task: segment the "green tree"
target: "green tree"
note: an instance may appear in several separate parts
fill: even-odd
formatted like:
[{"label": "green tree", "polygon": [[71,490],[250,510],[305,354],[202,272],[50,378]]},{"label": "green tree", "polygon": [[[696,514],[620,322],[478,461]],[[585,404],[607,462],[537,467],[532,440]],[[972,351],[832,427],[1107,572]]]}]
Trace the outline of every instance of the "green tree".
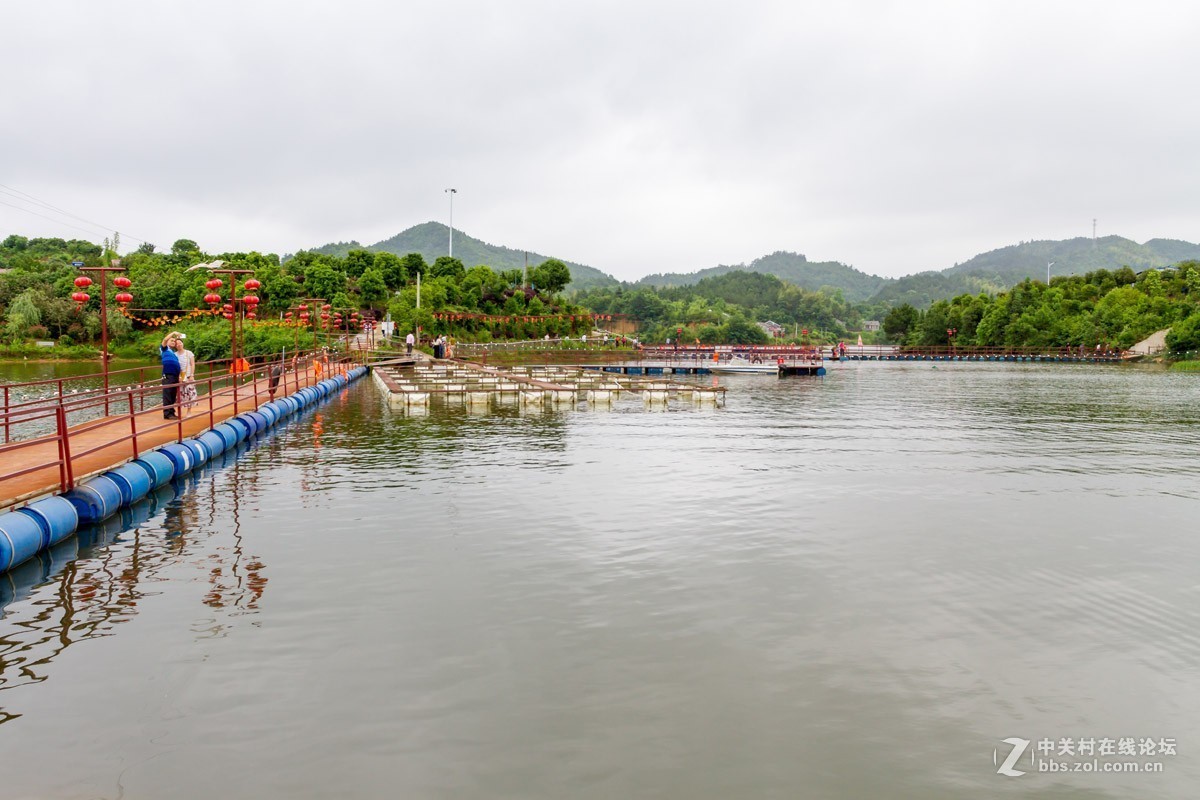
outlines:
[{"label": "green tree", "polygon": [[6,310],[6,335],[12,341],[19,341],[25,338],[29,329],[40,324],[42,317],[38,302],[38,292],[33,289],[27,289],[15,298]]},{"label": "green tree", "polygon": [[310,297],[316,297],[331,300],[335,295],[344,290],[346,281],[345,275],[335,269],[327,263],[319,262],[309,267],[305,272],[303,291]]},{"label": "green tree", "polygon": [[424,277],[428,270],[428,267],[422,255],[414,252],[406,254],[402,259],[407,280],[415,280],[418,274]]},{"label": "green tree", "polygon": [[357,278],[363,274],[367,269],[372,268],[375,264],[375,256],[369,251],[361,249],[355,249],[348,252],[344,260],[345,271],[348,276]]},{"label": "green tree", "polygon": [[457,281],[462,279],[465,275],[466,270],[461,260],[447,256],[442,256],[437,258],[429,271],[430,277],[437,278],[449,278]]},{"label": "green tree", "polygon": [[571,282],[571,273],[566,264],[557,259],[548,259],[533,269],[529,276],[531,281],[538,290],[552,295],[562,291]]},{"label": "green tree", "polygon": [[919,312],[912,306],[906,303],[890,310],[882,322],[882,327],[886,335],[893,341],[902,341],[910,332],[916,328],[920,317]]},{"label": "green tree", "polygon": [[363,302],[373,309],[388,298],[388,289],[384,277],[380,271],[373,267],[363,272],[358,281],[358,286]]},{"label": "green tree", "polygon": [[394,253],[380,251],[375,254],[373,267],[383,276],[386,285],[389,290],[394,291],[403,286],[408,281],[408,274],[404,262]]}]

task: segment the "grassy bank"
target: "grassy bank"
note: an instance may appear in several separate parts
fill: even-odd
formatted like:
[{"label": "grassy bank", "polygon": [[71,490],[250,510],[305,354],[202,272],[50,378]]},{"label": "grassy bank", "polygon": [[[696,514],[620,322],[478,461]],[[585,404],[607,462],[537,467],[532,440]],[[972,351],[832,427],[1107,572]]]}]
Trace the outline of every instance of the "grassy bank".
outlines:
[{"label": "grassy bank", "polygon": [[98,360],[101,352],[98,348],[87,345],[56,345],[52,347],[43,347],[30,343],[0,345],[0,360],[17,361],[67,361]]},{"label": "grassy bank", "polygon": [[1176,372],[1200,372],[1200,360],[1177,361],[1171,365],[1170,370]]}]

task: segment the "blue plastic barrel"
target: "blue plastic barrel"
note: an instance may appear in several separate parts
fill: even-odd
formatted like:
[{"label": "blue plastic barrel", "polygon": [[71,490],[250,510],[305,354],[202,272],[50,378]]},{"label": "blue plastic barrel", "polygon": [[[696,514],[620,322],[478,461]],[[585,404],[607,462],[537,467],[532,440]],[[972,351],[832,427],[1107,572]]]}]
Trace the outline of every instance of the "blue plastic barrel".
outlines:
[{"label": "blue plastic barrel", "polygon": [[233,418],[228,422],[236,428],[240,428],[246,432],[242,437],[243,441],[254,436],[257,432],[254,420],[243,414]]},{"label": "blue plastic barrel", "polygon": [[197,439],[192,438],[190,439],[185,439],[180,443],[189,450],[191,451],[193,458],[193,468],[198,467],[209,461],[210,453],[205,445]]},{"label": "blue plastic barrel", "polygon": [[29,516],[37,522],[43,533],[43,547],[47,547],[61,541],[74,533],[79,523],[78,513],[70,501],[59,495],[34,502],[18,510],[18,512]]},{"label": "blue plastic barrel", "polygon": [[117,511],[122,505],[122,496],[120,488],[111,478],[101,475],[87,480],[62,495],[75,506],[81,524],[104,520]]},{"label": "blue plastic barrel", "polygon": [[241,443],[247,438],[249,432],[246,426],[237,424],[231,420],[223,423],[215,429],[222,433],[222,437],[226,435],[221,431],[227,431],[232,433],[234,438],[234,445]]},{"label": "blue plastic barrel", "polygon": [[6,571],[36,555],[43,546],[43,531],[37,520],[32,516],[15,512],[0,513],[0,572]]},{"label": "blue plastic barrel", "polygon": [[157,488],[169,482],[174,475],[174,464],[166,455],[158,451],[150,451],[144,453],[132,463],[142,468],[150,475],[152,488]]},{"label": "blue plastic barrel", "polygon": [[261,434],[265,432],[271,427],[272,423],[268,417],[259,411],[250,411],[245,415],[253,420],[256,427],[256,433]]},{"label": "blue plastic barrel", "polygon": [[226,450],[233,448],[241,441],[239,434],[241,429],[231,425],[227,422],[218,425],[213,428],[213,432],[220,436],[226,443]]},{"label": "blue plastic barrel", "polygon": [[258,407],[257,412],[264,417],[268,428],[273,427],[278,420],[279,416],[278,410],[268,403]]},{"label": "blue plastic barrel", "polygon": [[210,455],[210,459],[223,452],[228,446],[226,439],[214,430],[211,430],[201,434],[196,439],[205,445]]},{"label": "blue plastic barrel", "polygon": [[126,505],[143,497],[150,491],[152,483],[150,476],[142,466],[134,463],[127,463],[105,473],[104,474],[116,483],[121,492],[122,504]]},{"label": "blue plastic barrel", "polygon": [[173,467],[173,475],[177,478],[190,472],[195,467],[194,455],[188,448],[180,444],[173,443],[162,446],[157,450],[171,460]]}]

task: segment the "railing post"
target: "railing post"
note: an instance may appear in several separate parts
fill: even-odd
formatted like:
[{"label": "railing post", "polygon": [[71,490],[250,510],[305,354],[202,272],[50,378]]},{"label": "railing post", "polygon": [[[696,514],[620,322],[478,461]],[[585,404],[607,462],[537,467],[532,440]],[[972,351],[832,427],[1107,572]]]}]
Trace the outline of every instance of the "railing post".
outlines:
[{"label": "railing post", "polygon": [[10,441],[10,419],[9,415],[10,411],[9,406],[10,397],[9,388],[7,385],[3,387],[4,395],[4,404],[5,422],[4,426],[5,432],[5,441],[6,443]]},{"label": "railing post", "polygon": [[210,428],[215,427],[214,402],[213,397],[214,388],[210,369],[210,374],[207,380],[208,390],[208,404]]},{"label": "railing post", "polygon": [[133,390],[131,389],[127,392],[128,402],[129,417],[131,428],[131,435],[133,454],[135,459],[140,456],[137,438],[138,436],[135,411],[134,410],[134,405]]},{"label": "railing post", "polygon": [[58,431],[60,462],[60,484],[63,492],[73,489],[74,483],[69,441],[69,432],[67,427],[65,411],[60,401],[56,408],[56,424]]}]

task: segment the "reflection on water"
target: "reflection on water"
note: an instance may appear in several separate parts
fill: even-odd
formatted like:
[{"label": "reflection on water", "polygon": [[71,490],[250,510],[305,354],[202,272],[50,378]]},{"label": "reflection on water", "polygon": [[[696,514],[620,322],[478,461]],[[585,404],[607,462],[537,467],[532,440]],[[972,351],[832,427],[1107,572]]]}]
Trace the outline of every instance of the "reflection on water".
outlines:
[{"label": "reflection on water", "polygon": [[[825,380],[730,376],[726,409],[654,411],[620,405],[609,411],[431,406],[422,416],[391,411],[365,380],[282,429],[225,468],[206,471],[129,531],[115,528],[45,557],[5,591],[3,706],[13,718],[0,728],[5,790],[16,797],[800,798],[1181,798],[1200,786],[1200,620],[1195,523],[1200,495],[1200,382],[1193,376],[1094,366],[873,364],[836,365]],[[1179,741],[1162,774],[997,775],[1004,739],[1152,737]]]},{"label": "reflection on water", "polygon": [[[162,487],[101,523],[84,526],[72,537],[0,577],[0,692],[47,680],[51,663],[74,644],[115,634],[119,625],[133,618],[146,598],[159,594],[160,572],[168,565],[191,564],[209,585],[202,603],[217,612],[204,628],[205,635],[222,635],[230,615],[255,612],[268,582],[261,559],[246,552],[237,511],[256,481],[242,476],[237,459],[260,442],[229,451],[191,474]],[[210,524],[218,517],[229,519],[232,543],[207,534],[211,529],[198,524],[206,514]],[[0,725],[22,715],[0,703]]]}]

